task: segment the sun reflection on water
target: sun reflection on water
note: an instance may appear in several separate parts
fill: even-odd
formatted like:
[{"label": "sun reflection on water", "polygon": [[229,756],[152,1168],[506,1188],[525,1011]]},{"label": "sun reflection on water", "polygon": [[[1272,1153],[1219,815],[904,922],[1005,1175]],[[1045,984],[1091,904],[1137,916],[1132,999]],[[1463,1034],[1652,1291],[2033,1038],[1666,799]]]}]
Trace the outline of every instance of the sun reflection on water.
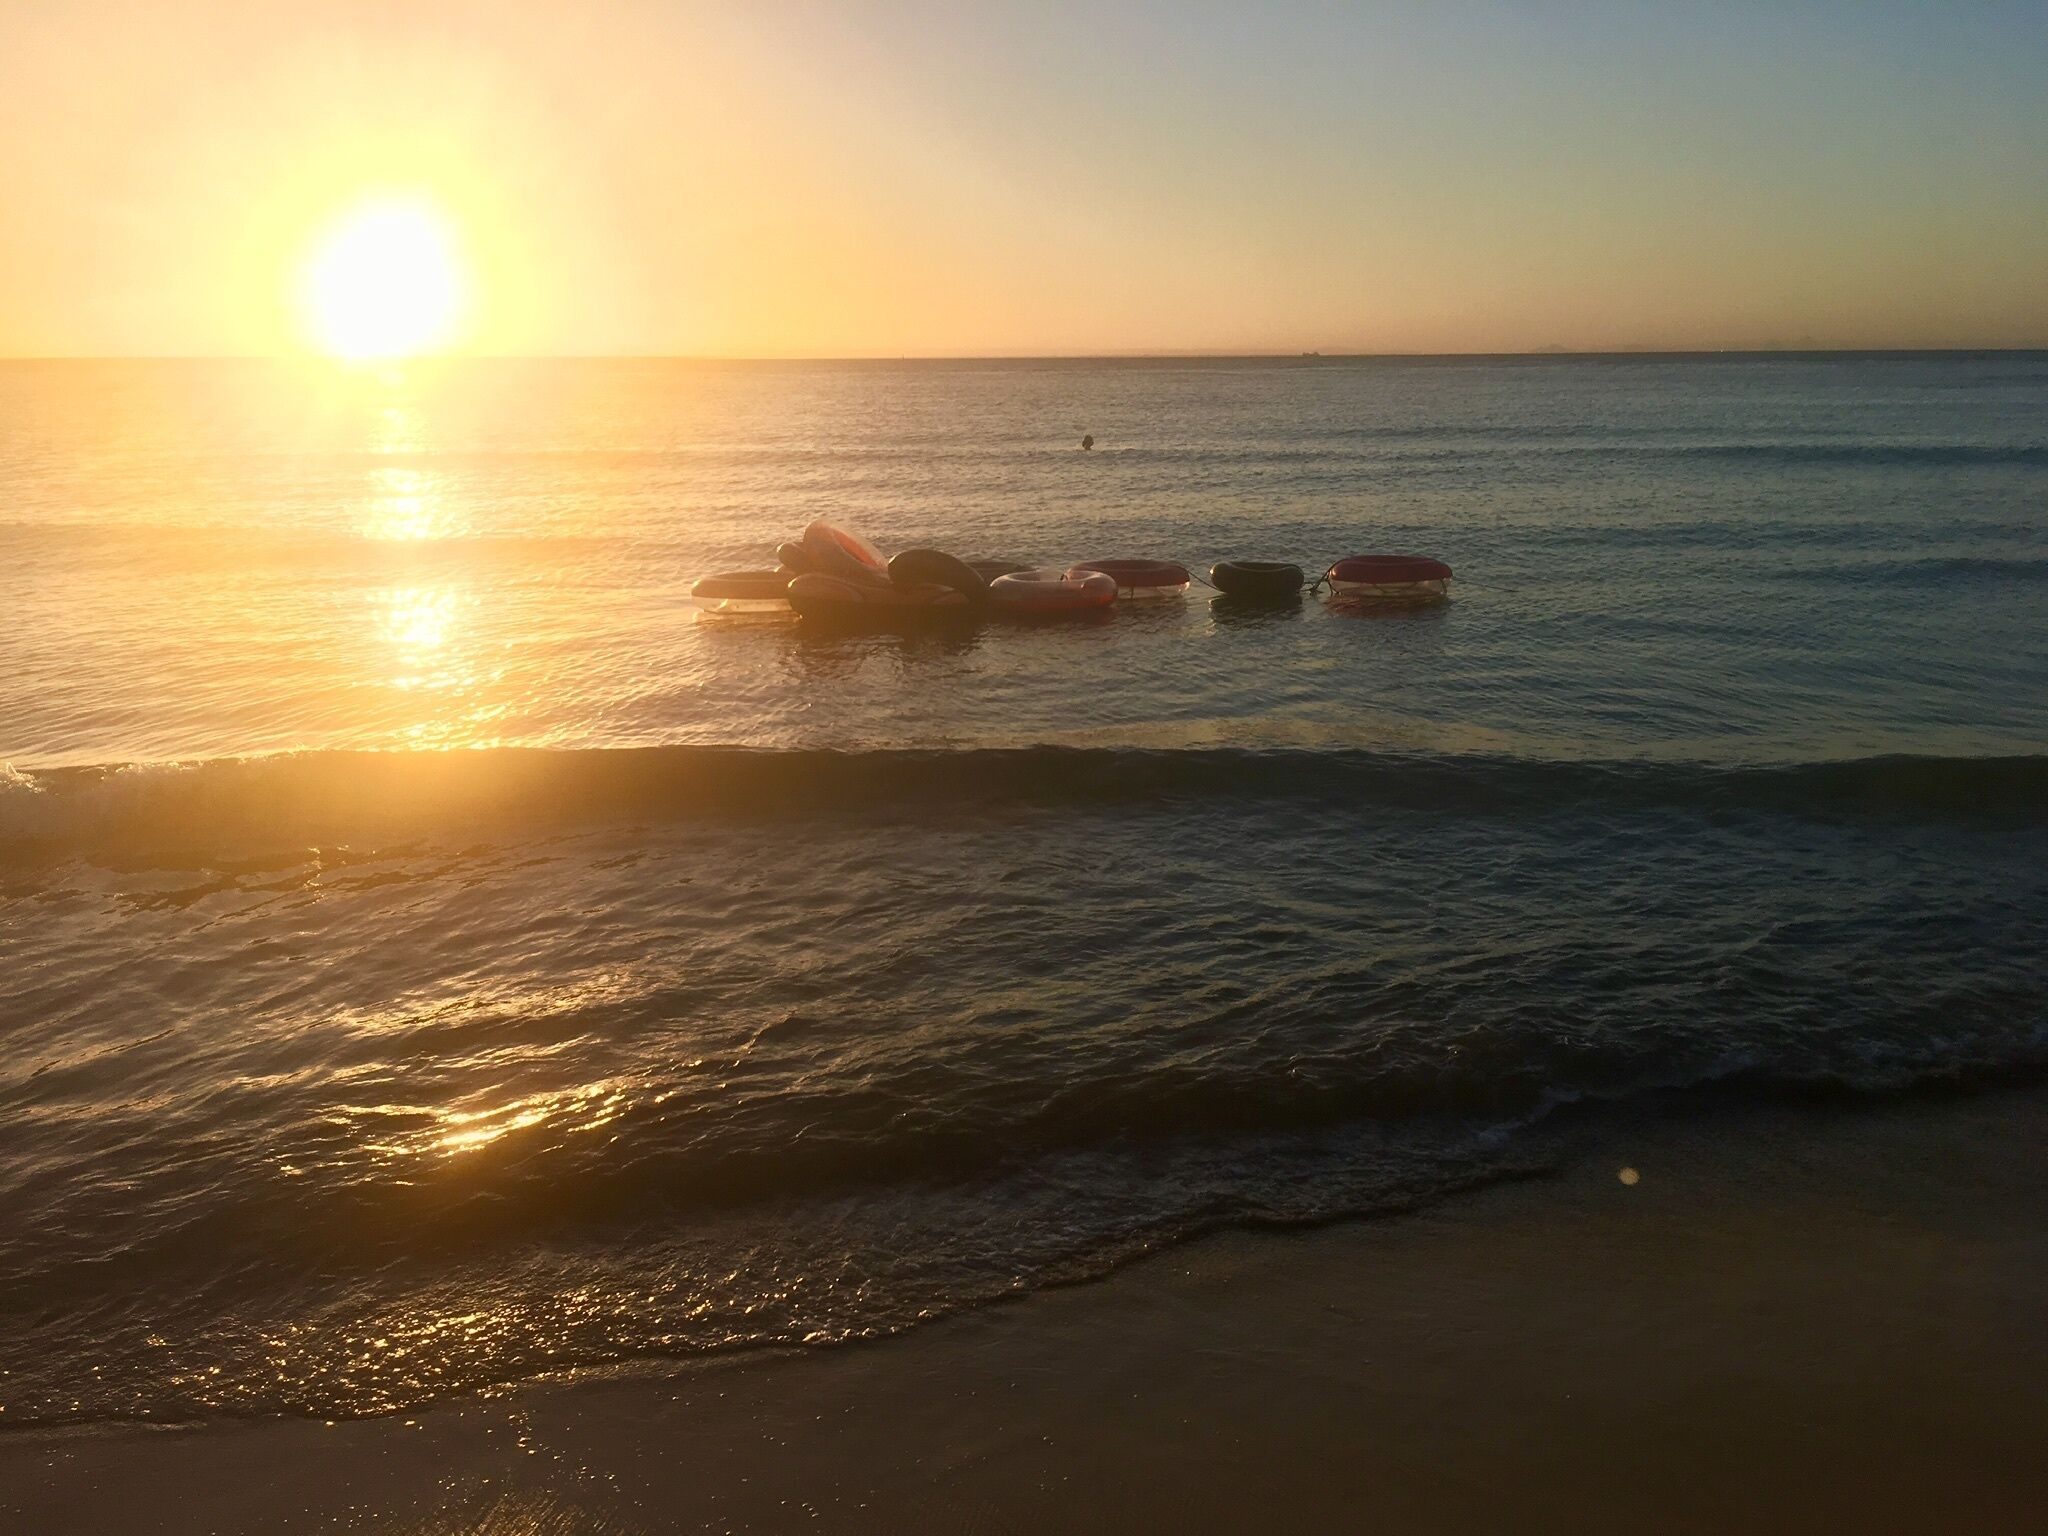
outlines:
[{"label": "sun reflection on water", "polygon": [[423,471],[402,465],[380,465],[372,471],[373,492],[363,532],[367,538],[390,541],[423,541],[450,537],[461,531],[440,500],[435,479]]},{"label": "sun reflection on water", "polygon": [[541,1123],[548,1117],[545,1105],[528,1104],[511,1113],[497,1111],[455,1112],[446,1117],[447,1124],[457,1127],[441,1137],[435,1144],[438,1149],[454,1153],[470,1151],[485,1146],[511,1132]]},{"label": "sun reflection on water", "polygon": [[392,685],[405,690],[446,690],[472,682],[474,676],[449,655],[452,638],[458,634],[466,602],[454,589],[443,586],[391,589],[379,594],[380,613],[379,626],[383,638],[396,650],[402,671],[390,679]]},{"label": "sun reflection on water", "polygon": [[383,588],[373,594],[372,634],[382,645],[381,659],[372,656],[367,681],[406,701],[387,726],[406,747],[419,750],[438,750],[494,744],[492,727],[510,708],[496,690],[503,677],[503,666],[486,664],[483,641],[471,631],[476,599],[463,588],[446,585]]},{"label": "sun reflection on water", "polygon": [[403,395],[409,382],[403,370],[394,368],[380,375],[378,383],[391,396],[377,405],[373,417],[371,452],[381,455],[418,454],[424,446],[420,413],[413,401]]},{"label": "sun reflection on water", "polygon": [[552,1093],[537,1094],[484,1109],[439,1111],[439,1121],[424,1149],[453,1155],[475,1151],[512,1133],[546,1123],[563,1132],[587,1132],[608,1125],[630,1106],[632,1098],[624,1086],[611,1082],[601,1082]]},{"label": "sun reflection on water", "polygon": [[428,445],[421,403],[414,396],[415,381],[404,370],[394,368],[381,374],[376,381],[378,397],[369,407],[364,445],[375,460],[369,471],[363,535],[374,540],[419,541],[451,537],[467,531],[449,512],[439,478],[421,462]]}]

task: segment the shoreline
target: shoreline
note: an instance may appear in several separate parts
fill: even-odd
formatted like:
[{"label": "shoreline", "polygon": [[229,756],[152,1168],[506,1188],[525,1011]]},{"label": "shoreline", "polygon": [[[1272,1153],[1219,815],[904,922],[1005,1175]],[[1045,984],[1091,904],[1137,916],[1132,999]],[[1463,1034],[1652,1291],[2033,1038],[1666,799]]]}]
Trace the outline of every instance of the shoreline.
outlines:
[{"label": "shoreline", "polygon": [[1306,1228],[1215,1232],[1085,1283],[967,1312],[886,1340],[544,1382],[383,1419],[221,1421],[190,1427],[20,1428],[0,1437],[0,1522],[25,1531],[387,1531],[932,1530],[1345,1528],[1367,1523],[1395,1530],[2002,1530],[2022,1528],[2048,1494],[2036,1452],[2048,1425],[2048,1205],[2039,1195],[2048,1095],[2039,1088],[1868,1104],[1709,1106],[1681,1117],[1649,1112],[1577,1127],[1570,1165],[1553,1177],[1491,1185],[1409,1214]]}]

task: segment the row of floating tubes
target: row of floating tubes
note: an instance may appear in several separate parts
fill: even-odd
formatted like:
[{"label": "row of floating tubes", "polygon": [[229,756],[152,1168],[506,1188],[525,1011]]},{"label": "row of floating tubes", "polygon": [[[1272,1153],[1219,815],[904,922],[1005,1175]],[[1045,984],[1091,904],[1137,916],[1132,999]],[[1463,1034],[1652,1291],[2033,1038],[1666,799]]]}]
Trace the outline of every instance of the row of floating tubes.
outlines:
[{"label": "row of floating tubes", "polygon": [[[910,549],[886,560],[866,539],[821,520],[810,525],[798,540],[778,546],[776,568],[707,576],[693,583],[690,595],[707,614],[792,613],[804,619],[886,619],[986,615],[1032,618],[1092,612],[1119,602],[1184,596],[1194,578],[1184,566],[1164,560],[1100,560],[1044,570],[1000,561],[969,561],[929,548]],[[1305,587],[1342,602],[1408,604],[1442,601],[1454,573],[1441,561],[1409,555],[1359,555],[1337,560],[1311,583],[1302,567],[1282,562],[1224,561],[1211,567],[1208,580],[1221,597],[1244,604],[1297,602]]]}]

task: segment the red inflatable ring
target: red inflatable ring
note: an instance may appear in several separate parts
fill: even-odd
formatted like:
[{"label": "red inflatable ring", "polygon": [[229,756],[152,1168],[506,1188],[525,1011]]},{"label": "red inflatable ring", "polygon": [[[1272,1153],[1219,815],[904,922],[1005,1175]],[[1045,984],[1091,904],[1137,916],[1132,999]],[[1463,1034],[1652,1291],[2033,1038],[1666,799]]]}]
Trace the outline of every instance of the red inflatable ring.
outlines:
[{"label": "red inflatable ring", "polygon": [[1332,582],[1385,585],[1449,581],[1454,573],[1448,565],[1430,558],[1401,555],[1371,555],[1344,558],[1333,565],[1327,573]]}]

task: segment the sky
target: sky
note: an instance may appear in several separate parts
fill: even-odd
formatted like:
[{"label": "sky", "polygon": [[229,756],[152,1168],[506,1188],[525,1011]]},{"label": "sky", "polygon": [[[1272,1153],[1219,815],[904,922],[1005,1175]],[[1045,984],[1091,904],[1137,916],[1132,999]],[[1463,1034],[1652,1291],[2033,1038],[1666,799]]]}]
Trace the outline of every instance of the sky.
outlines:
[{"label": "sky", "polygon": [[0,356],[273,354],[317,346],[304,276],[336,222],[366,199],[412,198],[445,226],[463,296],[443,339],[455,351],[544,355],[875,356],[2048,345],[2048,0],[2025,4],[1268,4],[716,0],[0,0]]}]

